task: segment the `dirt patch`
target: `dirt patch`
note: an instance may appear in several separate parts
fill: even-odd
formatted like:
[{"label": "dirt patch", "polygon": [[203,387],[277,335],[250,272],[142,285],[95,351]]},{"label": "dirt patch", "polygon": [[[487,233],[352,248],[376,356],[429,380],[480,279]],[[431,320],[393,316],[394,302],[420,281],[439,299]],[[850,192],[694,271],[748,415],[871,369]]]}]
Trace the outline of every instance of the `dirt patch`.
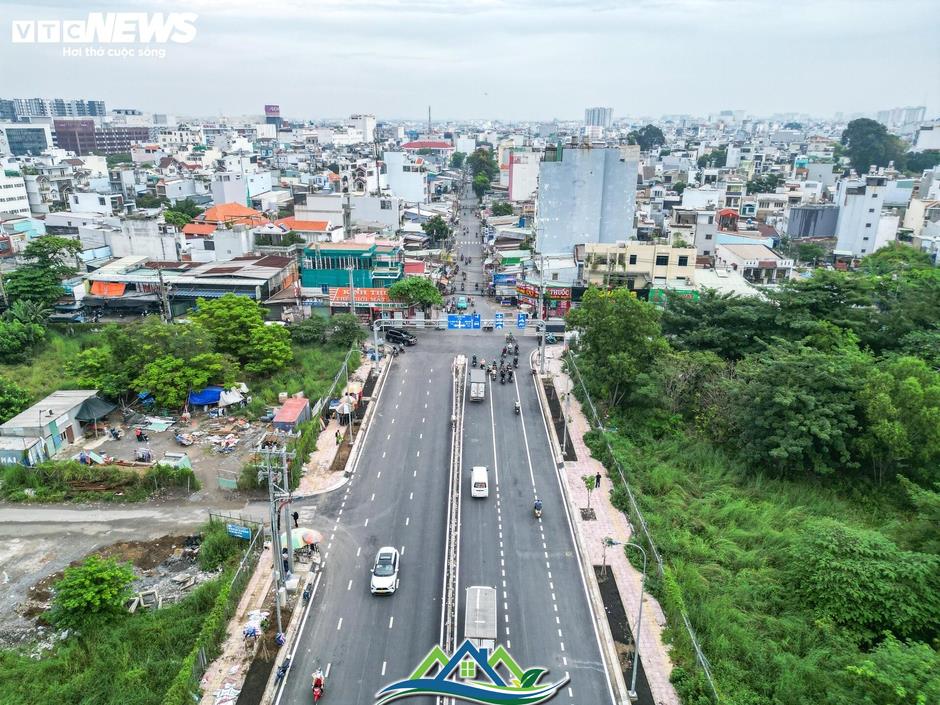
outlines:
[{"label": "dirt patch", "polygon": [[577,458],[570,435],[565,432],[566,422],[561,402],[553,383],[549,380],[542,380],[551,416],[551,422],[555,430],[559,445],[564,443],[563,456],[565,461],[576,461]]},{"label": "dirt patch", "polygon": [[596,514],[594,508],[580,508],[580,512],[582,520],[587,521],[592,521],[596,520]]},{"label": "dirt patch", "polygon": [[[597,579],[604,605],[607,619],[614,641],[624,679],[629,690],[631,681],[634,651],[634,641],[613,573],[609,569],[604,576],[601,566],[594,566],[595,575]],[[655,705],[644,670],[642,660],[642,643],[641,654],[638,664],[636,687],[638,698],[637,702],[641,705]]]},{"label": "dirt patch", "polygon": [[[256,705],[260,703],[272,671],[275,667],[275,661],[279,648],[276,643],[277,623],[274,613],[275,606],[273,593],[265,602],[262,609],[270,612],[268,619],[268,627],[265,631],[255,656],[246,674],[236,705]],[[289,623],[292,613],[286,608],[281,610],[281,618],[284,625]]]},{"label": "dirt patch", "polygon": [[352,449],[352,443],[349,435],[351,427],[352,431],[352,442],[359,431],[360,423],[355,418],[350,426],[345,427],[341,443],[338,447],[330,468],[330,472],[339,472],[344,470]]}]

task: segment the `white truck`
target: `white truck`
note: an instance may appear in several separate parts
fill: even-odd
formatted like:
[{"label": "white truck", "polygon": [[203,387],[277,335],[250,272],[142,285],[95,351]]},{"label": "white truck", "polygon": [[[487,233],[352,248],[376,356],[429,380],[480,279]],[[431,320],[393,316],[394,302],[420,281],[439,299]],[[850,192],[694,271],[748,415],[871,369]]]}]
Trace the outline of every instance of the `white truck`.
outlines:
[{"label": "white truck", "polygon": [[478,648],[488,648],[491,654],[496,647],[497,629],[497,592],[495,588],[487,586],[471,586],[466,588],[466,600],[464,638],[469,640]]},{"label": "white truck", "polygon": [[483,401],[485,398],[486,382],[486,371],[475,368],[470,370],[470,397],[471,401]]}]

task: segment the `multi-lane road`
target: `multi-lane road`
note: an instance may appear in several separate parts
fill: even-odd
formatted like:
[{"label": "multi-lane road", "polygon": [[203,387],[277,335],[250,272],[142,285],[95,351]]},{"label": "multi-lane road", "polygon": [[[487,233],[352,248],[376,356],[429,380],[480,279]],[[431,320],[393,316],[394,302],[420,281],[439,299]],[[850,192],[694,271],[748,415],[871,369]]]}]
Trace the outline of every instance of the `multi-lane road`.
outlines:
[{"label": "multi-lane road", "polygon": [[[311,673],[318,667],[327,672],[326,702],[367,705],[386,684],[408,676],[440,638],[442,589],[451,440],[451,367],[456,354],[497,359],[504,341],[502,332],[429,331],[417,332],[419,343],[392,361],[351,479],[343,488],[300,507],[305,523],[324,531],[324,567],[309,611],[302,625],[291,669],[278,702],[306,703],[311,701]],[[521,666],[549,668],[544,681],[569,680],[552,702],[596,705],[613,701],[610,683],[604,668],[568,516],[528,362],[532,338],[520,338],[520,369],[512,384],[489,383],[484,402],[465,402],[460,536],[458,640],[463,639],[463,589],[470,585],[488,585],[497,589],[498,639]],[[396,546],[401,553],[400,586],[393,596],[370,595],[370,570],[379,546]],[[474,205],[469,201],[461,208],[461,220],[472,233],[468,238],[457,234],[458,251],[473,258],[467,280],[482,282],[480,226]],[[470,468],[485,465],[490,472],[490,496],[484,500],[470,497]],[[536,495],[544,501],[543,517],[536,520],[532,510]],[[479,302],[476,308],[488,318],[490,307]],[[514,413],[514,401],[520,400],[521,414]]]}]

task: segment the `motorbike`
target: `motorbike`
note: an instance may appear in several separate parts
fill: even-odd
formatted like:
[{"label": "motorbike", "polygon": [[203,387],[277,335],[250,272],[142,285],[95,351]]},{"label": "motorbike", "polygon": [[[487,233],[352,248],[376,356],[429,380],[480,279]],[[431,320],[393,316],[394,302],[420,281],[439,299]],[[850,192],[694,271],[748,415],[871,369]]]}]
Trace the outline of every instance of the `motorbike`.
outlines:
[{"label": "motorbike", "polygon": [[500,373],[500,382],[501,384],[505,384],[505,373]]},{"label": "motorbike", "polygon": [[513,382],[513,372],[511,367],[507,371],[507,381],[511,383]]},{"label": "motorbike", "polygon": [[514,411],[517,416],[521,413],[521,409],[520,402],[515,400],[514,405]]},{"label": "motorbike", "polygon": [[471,361],[472,367],[476,368],[477,366],[477,358],[475,354],[473,357],[472,355],[472,363]]},{"label": "motorbike", "polygon": [[491,378],[494,382],[496,378],[496,370],[495,368],[491,368]]},{"label": "motorbike", "polygon": [[534,514],[536,518],[541,518],[542,514],[542,506],[540,502],[536,502],[535,506],[534,507]]},{"label": "motorbike", "polygon": [[513,362],[514,368],[518,369],[519,363],[518,356],[516,356],[515,358],[514,356]]}]

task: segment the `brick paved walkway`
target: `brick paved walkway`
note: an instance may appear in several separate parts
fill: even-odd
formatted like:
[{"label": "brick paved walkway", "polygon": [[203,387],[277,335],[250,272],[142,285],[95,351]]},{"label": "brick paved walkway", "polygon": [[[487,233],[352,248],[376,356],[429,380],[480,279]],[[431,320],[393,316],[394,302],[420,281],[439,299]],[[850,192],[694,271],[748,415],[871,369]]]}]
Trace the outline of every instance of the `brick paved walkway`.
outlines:
[{"label": "brick paved walkway", "polygon": [[[568,429],[578,460],[565,462],[565,477],[572,508],[572,515],[584,546],[593,565],[602,565],[603,539],[608,536],[619,542],[631,541],[632,528],[627,517],[611,504],[609,493],[612,486],[605,467],[592,457],[582,438],[591,428],[578,400],[572,394],[568,408]],[[663,642],[662,634],[666,621],[664,613],[656,600],[646,593],[644,598],[643,615],[639,641],[640,656],[654,699],[658,705],[679,705],[680,701],[669,679],[672,668],[668,646]],[[642,575],[630,564],[622,547],[615,546],[607,549],[606,558],[608,569],[614,576],[633,634],[638,610]],[[561,355],[563,350],[561,346],[547,346],[546,371],[551,375],[560,399],[571,389],[572,382],[562,370]],[[594,476],[598,471],[602,476],[601,487],[591,495],[591,506],[595,511],[596,521],[582,521],[579,509],[588,505],[588,491],[582,478],[586,475]],[[649,571],[654,570],[651,555]]]}]

